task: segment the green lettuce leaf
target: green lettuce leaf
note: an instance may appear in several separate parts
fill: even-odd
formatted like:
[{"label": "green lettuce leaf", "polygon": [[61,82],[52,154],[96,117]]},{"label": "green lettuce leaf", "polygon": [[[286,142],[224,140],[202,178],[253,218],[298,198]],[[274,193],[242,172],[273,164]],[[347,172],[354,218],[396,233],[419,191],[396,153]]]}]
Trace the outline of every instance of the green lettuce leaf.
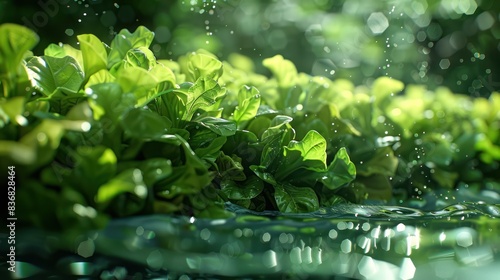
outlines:
[{"label": "green lettuce leaf", "polygon": [[155,186],[155,193],[160,196],[169,199],[171,199],[180,195],[186,195],[199,193],[202,189],[211,183],[213,176],[208,170],[204,162],[198,157],[196,155],[186,140],[181,137],[176,135],[172,135],[169,142],[180,145],[185,159],[184,165],[173,167],[173,176],[168,177],[167,179],[160,182]]},{"label": "green lettuce leaf", "polygon": [[191,120],[197,110],[201,108],[209,107],[215,104],[218,99],[222,98],[225,94],[226,90],[220,86],[217,82],[211,79],[204,78],[200,78],[189,88],[186,94],[186,111],[184,119]]},{"label": "green lettuce leaf", "polygon": [[197,119],[195,120],[197,124],[198,124],[209,129],[218,135],[225,136],[229,136],[234,135],[237,129],[236,130],[236,125],[234,122],[224,119],[220,118],[208,117],[203,117],[205,118]]},{"label": "green lettuce leaf", "polygon": [[34,82],[34,86],[44,95],[49,97],[56,93],[58,89],[62,94],[67,95],[76,94],[79,90],[84,80],[84,74],[73,57],[67,56],[63,58],[59,58],[47,56],[41,57],[34,57],[27,62],[28,71]]},{"label": "green lettuce leaf", "polygon": [[264,188],[264,183],[261,179],[256,176],[250,176],[248,179],[242,182],[235,182],[231,180],[223,180],[221,183],[221,189],[222,193],[232,200],[248,200],[257,197],[261,193]]},{"label": "green lettuce leaf", "polygon": [[116,35],[111,43],[111,49],[108,56],[108,60],[107,65],[109,70],[116,64],[122,61],[125,57],[128,51],[134,48],[144,47],[148,48],[153,40],[155,34],[143,26],[140,26],[132,33],[126,29],[123,29]]},{"label": "green lettuce leaf", "polygon": [[[114,177],[117,169],[117,160],[116,156],[112,150],[103,146],[90,147],[88,146],[79,146],[75,153],[67,155],[73,158],[75,166],[65,180],[68,185],[82,193],[89,203],[94,204],[94,198],[98,192],[99,188]],[[88,178],[92,178],[92,180],[88,180]]]},{"label": "green lettuce leaf", "polygon": [[21,62],[28,51],[32,49],[38,42],[39,38],[36,33],[26,27],[14,24],[4,23],[6,24],[0,24],[0,83],[2,84],[2,88],[0,88],[0,96],[8,97],[9,96],[18,95],[12,91],[20,80],[18,76],[19,73],[25,71]]},{"label": "green lettuce leaf", "polygon": [[276,176],[277,180],[283,180],[289,176],[293,176],[293,173],[297,170],[303,168],[318,171],[326,170],[326,141],[317,131],[311,131],[300,141],[291,141],[284,149],[283,159],[276,172]]},{"label": "green lettuce leaf", "polygon": [[308,187],[297,187],[290,184],[278,184],[274,186],[275,190],[274,198],[278,207],[279,211],[286,213],[311,212],[318,210],[319,206],[318,198],[314,190]]},{"label": "green lettuce leaf", "polygon": [[290,61],[285,59],[280,55],[276,55],[275,57],[269,58],[263,60],[263,65],[267,68],[272,72],[273,76],[277,81],[279,87],[284,88],[288,88],[294,85],[297,75],[297,70],[294,64]]},{"label": "green lettuce leaf", "polygon": [[186,79],[189,81],[195,81],[200,78],[209,79],[217,81],[223,73],[223,66],[222,62],[215,58],[205,54],[195,53],[188,56]]},{"label": "green lettuce leaf", "polygon": [[255,87],[243,86],[238,93],[238,104],[239,104],[236,108],[234,112],[234,119],[239,128],[242,124],[252,119],[256,116],[258,109],[260,105],[261,99],[259,92]]},{"label": "green lettuce leaf", "polygon": [[133,108],[135,109],[128,110],[123,116],[120,121],[126,135],[133,138],[146,140],[150,139],[154,139],[158,138],[167,133],[171,125],[168,119],[159,115],[154,112],[140,108]]},{"label": "green lettuce leaf", "polygon": [[107,53],[105,48],[102,42],[95,36],[91,34],[86,34],[82,35],[77,36],[82,54],[84,70],[86,79],[98,71],[103,69],[107,69]]},{"label": "green lettuce leaf", "polygon": [[356,178],[356,167],[353,162],[351,162],[348,154],[345,148],[341,148],[336,154],[335,157],[328,167],[327,171],[321,176],[321,180],[324,185],[330,190],[334,190],[351,182]]},{"label": "green lettuce leaf", "polygon": [[140,169],[129,169],[122,172],[100,187],[95,198],[95,201],[100,209],[104,209],[109,208],[116,216],[128,216],[136,213],[142,210],[145,206],[146,199],[148,195],[148,189],[143,180],[143,175]]}]

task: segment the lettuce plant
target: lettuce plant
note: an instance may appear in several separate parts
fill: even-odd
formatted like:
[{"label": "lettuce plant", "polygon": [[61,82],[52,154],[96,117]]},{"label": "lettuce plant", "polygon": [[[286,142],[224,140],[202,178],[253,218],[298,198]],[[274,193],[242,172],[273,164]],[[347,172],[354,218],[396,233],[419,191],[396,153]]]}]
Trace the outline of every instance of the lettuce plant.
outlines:
[{"label": "lettuce plant", "polygon": [[77,229],[103,226],[108,218],[156,213],[171,213],[213,218],[232,215],[224,210],[224,203],[229,201],[256,211],[309,212],[340,203],[362,203],[369,200],[391,202],[420,197],[432,189],[466,187],[499,189],[498,169],[500,142],[500,95],[496,93],[488,99],[475,99],[453,94],[444,88],[432,93],[421,87],[408,86],[404,95],[402,82],[380,77],[369,87],[356,87],[346,80],[332,80],[297,72],[293,63],[279,55],[264,60],[263,64],[270,72],[270,77],[252,72],[253,66],[248,58],[235,54],[223,61],[203,50],[180,57],[177,61],[156,59],[149,47],[155,35],[143,26],[132,32],[123,29],[108,46],[92,34],[78,35],[79,49],[63,44],[50,44],[40,57],[29,52],[39,39],[33,31],[19,25],[3,24],[0,28],[0,165],[4,168],[14,164],[20,173],[17,194],[19,213],[28,225],[52,229]]}]

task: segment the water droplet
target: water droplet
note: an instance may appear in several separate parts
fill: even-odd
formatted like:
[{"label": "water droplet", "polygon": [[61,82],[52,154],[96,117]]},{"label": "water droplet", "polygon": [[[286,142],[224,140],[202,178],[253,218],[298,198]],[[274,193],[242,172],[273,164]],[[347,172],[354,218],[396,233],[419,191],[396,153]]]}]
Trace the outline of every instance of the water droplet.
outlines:
[{"label": "water droplet", "polygon": [[150,268],[154,270],[159,270],[163,265],[164,260],[163,257],[162,253],[158,250],[153,250],[148,256],[146,260],[147,263]]},{"label": "water droplet", "polygon": [[338,235],[337,231],[335,229],[331,229],[329,232],[329,237],[332,239],[336,239]]},{"label": "water droplet", "polygon": [[271,235],[267,232],[263,234],[262,237],[262,241],[265,242],[269,242],[271,239]]},{"label": "water droplet", "polygon": [[277,261],[276,252],[275,252],[272,250],[268,250],[263,254],[262,259],[263,262],[266,267],[271,268],[277,266]]},{"label": "water droplet", "polygon": [[446,235],[443,231],[439,236],[439,241],[442,242],[446,240]]},{"label": "water droplet", "polygon": [[352,241],[348,239],[344,239],[341,243],[341,251],[346,254],[351,252],[352,248]]},{"label": "water droplet", "polygon": [[204,240],[208,240],[210,237],[211,233],[209,229],[207,228],[205,228],[200,231],[200,238]]}]

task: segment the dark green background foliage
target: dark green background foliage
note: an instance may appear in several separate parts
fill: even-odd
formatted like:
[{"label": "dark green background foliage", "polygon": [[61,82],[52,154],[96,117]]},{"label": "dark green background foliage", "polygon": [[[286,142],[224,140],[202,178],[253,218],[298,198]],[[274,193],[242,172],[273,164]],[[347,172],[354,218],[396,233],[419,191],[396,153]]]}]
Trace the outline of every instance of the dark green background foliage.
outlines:
[{"label": "dark green background foliage", "polygon": [[187,52],[205,48],[224,60],[234,51],[248,56],[256,62],[257,71],[266,73],[260,62],[265,58],[280,54],[294,62],[299,71],[331,78],[348,78],[356,84],[369,83],[376,77],[386,75],[408,83],[427,84],[431,89],[443,84],[454,91],[475,96],[488,96],[491,92],[500,88],[499,51],[500,27],[498,16],[500,9],[495,0],[423,0],[413,1],[313,0],[309,1],[259,0],[158,0],[142,1],[65,0],[16,1],[0,0],[0,22],[15,22],[31,26],[42,36],[42,43],[36,47],[39,54],[48,43],[61,41],[76,45],[76,34],[92,33],[107,42],[122,28],[133,30],[140,25],[146,26],[157,34],[152,49],[157,57],[175,59]]}]

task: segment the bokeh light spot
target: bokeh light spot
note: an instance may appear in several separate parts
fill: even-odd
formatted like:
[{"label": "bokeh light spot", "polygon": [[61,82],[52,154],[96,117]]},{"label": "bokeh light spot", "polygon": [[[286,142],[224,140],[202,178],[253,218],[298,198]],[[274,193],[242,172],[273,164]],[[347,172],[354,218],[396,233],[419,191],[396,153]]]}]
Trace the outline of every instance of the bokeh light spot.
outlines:
[{"label": "bokeh light spot", "polygon": [[367,20],[367,23],[369,27],[373,34],[380,34],[384,32],[389,26],[389,24],[388,20],[383,13],[379,12],[376,12],[371,14]]},{"label": "bokeh light spot", "polygon": [[491,14],[490,12],[486,11],[482,13],[476,18],[476,23],[479,29],[482,30],[486,30],[490,28],[494,25],[495,21],[495,19]]}]

